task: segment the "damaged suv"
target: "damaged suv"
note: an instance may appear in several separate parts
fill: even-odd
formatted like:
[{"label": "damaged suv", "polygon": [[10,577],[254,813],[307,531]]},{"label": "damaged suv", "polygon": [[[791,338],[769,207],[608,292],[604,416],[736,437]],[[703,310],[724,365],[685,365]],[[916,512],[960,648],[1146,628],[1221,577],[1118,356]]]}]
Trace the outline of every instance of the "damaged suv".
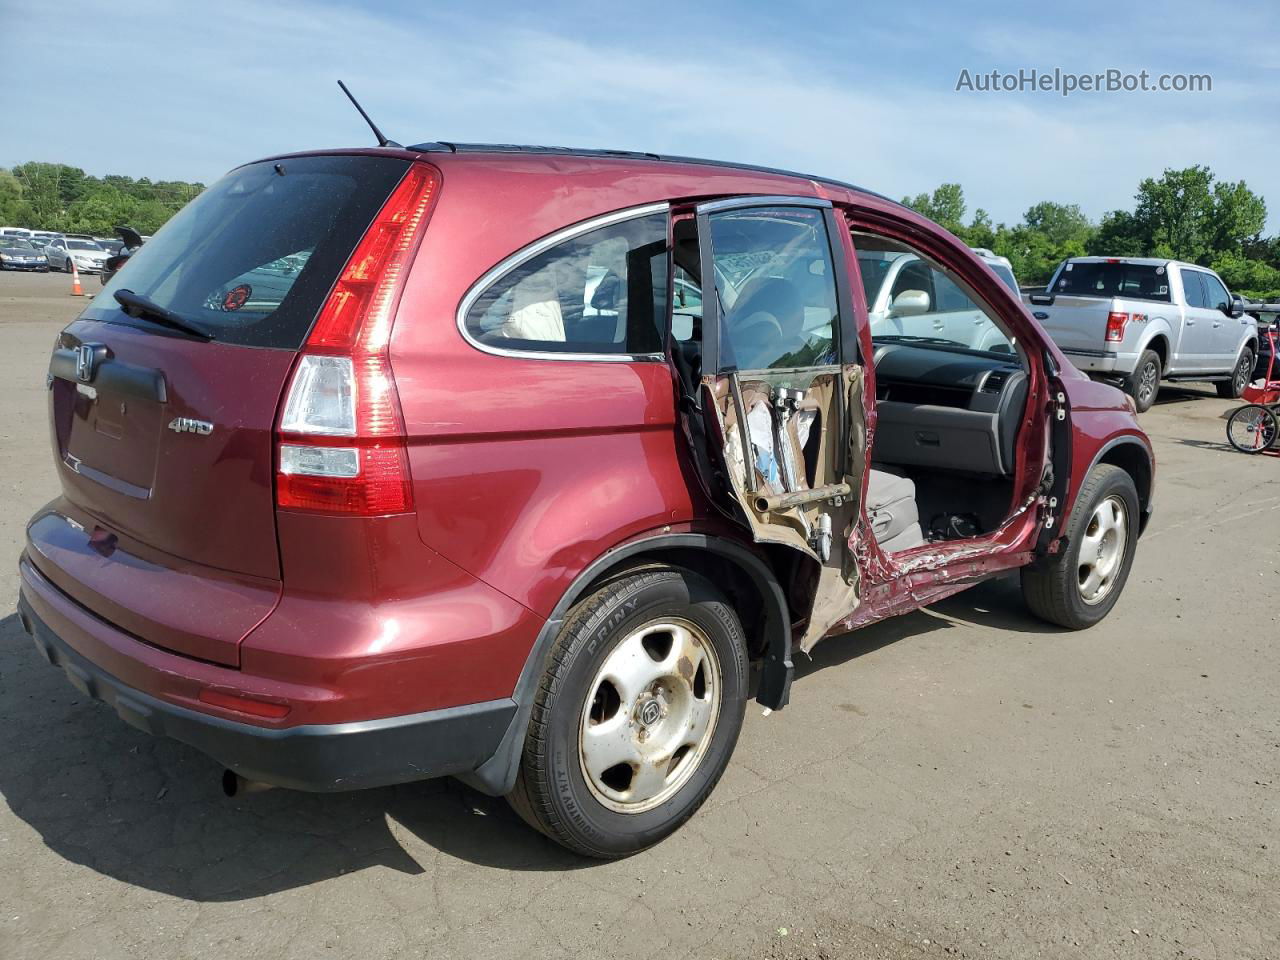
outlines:
[{"label": "damaged suv", "polygon": [[[281,156],[237,168],[175,215],[60,335],[48,369],[49,412],[61,493],[30,521],[21,566],[20,618],[43,656],[136,728],[192,744],[222,765],[228,791],[253,781],[312,791],[348,790],[449,774],[510,802],[529,823],[572,850],[595,857],[623,856],[657,842],[694,814],[726,768],[750,698],[775,711],[788,703],[794,656],[828,637],[939,600],[985,578],[1017,569],[1031,611],[1070,629],[1104,618],[1120,596],[1152,502],[1152,450],[1122,393],[1078,374],[985,262],[942,229],[896,203],[850,185],[785,172],[652,155],[431,143]],[[866,299],[878,275],[909,256],[912,275],[872,334]],[[961,338],[945,335],[957,315],[975,329]],[[893,331],[894,316],[911,316],[911,332]]]}]

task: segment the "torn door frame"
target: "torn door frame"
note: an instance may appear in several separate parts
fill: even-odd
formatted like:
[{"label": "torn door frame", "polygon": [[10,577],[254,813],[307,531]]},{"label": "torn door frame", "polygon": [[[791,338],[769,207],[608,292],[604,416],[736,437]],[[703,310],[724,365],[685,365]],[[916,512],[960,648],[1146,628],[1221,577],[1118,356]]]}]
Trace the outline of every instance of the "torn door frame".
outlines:
[{"label": "torn door frame", "polygon": [[[799,641],[800,648],[806,652],[859,604],[860,571],[850,549],[851,536],[860,523],[866,460],[864,418],[866,408],[863,369],[855,362],[861,351],[849,263],[851,250],[845,217],[823,196],[747,196],[705,202],[695,206],[703,297],[702,332],[702,371],[699,401],[704,442],[717,449],[705,451],[720,469],[708,489],[718,488],[732,499],[735,519],[745,525],[757,543],[773,543],[793,550],[816,574]],[[817,365],[796,370],[746,371],[720,369],[721,309],[715,289],[715,264],[710,217],[720,212],[771,207],[801,207],[821,210],[828,243],[837,303],[835,336],[840,365]],[[812,372],[815,377],[803,390],[818,412],[819,428],[825,435],[835,423],[840,440],[824,435],[819,446],[818,465],[823,497],[801,505],[767,501],[768,495],[798,492],[790,489],[767,491],[763,503],[756,495],[761,489],[745,460],[734,469],[726,445],[740,419],[751,416],[742,398],[729,388],[730,376],[739,388],[746,382],[767,393],[772,408],[779,378]],[[816,525],[830,524],[831,548],[823,558],[810,537]],[[820,399],[813,395],[813,385],[824,377]]]}]

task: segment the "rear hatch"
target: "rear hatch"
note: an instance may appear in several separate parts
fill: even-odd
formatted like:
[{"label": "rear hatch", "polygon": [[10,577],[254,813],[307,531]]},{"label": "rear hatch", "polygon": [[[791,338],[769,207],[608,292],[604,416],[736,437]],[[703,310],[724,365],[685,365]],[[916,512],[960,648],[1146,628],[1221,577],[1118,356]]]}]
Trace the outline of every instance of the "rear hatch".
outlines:
[{"label": "rear hatch", "polygon": [[367,227],[409,166],[403,159],[366,155],[325,155],[258,163],[237,169],[195,199],[139,250],[60,337],[50,363],[50,408],[63,500],[29,528],[34,560],[43,572],[78,603],[147,642],[216,663],[238,664],[239,642],[272,608],[279,594],[280,567],[275,524],[273,425],[290,369],[328,293]]}]

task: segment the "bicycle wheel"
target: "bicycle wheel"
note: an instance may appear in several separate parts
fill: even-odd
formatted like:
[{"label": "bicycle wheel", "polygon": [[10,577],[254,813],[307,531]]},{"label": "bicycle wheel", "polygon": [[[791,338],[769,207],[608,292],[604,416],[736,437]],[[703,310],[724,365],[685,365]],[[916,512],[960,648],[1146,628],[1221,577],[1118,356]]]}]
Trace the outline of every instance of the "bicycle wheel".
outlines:
[{"label": "bicycle wheel", "polygon": [[1265,406],[1255,404],[1239,408],[1231,416],[1227,425],[1227,437],[1232,446],[1239,451],[1252,454],[1261,452],[1272,446],[1280,435],[1280,424],[1274,411]]}]

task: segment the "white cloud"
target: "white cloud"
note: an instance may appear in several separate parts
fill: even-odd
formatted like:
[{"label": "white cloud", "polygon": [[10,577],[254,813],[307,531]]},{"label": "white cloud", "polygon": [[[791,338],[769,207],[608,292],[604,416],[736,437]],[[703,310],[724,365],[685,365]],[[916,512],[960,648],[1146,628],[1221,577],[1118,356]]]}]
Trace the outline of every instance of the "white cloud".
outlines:
[{"label": "white cloud", "polygon": [[[644,149],[783,166],[845,179],[896,197],[955,180],[963,184],[970,204],[1009,222],[1041,198],[1078,203],[1093,216],[1130,202],[1138,181],[1167,167],[1207,162],[1222,178],[1246,180],[1280,207],[1280,186],[1272,157],[1243,143],[1280,144],[1274,89],[1237,76],[1215,76],[1215,93],[1200,95],[1032,97],[958,93],[917,41],[933,33],[908,33],[878,58],[851,48],[847,69],[835,70],[825,58],[799,56],[804,35],[763,42],[703,35],[637,50],[623,32],[587,39],[485,19],[410,13],[396,16],[302,3],[266,4],[235,0],[182,17],[157,0],[111,7],[112,37],[130,38],[125,45],[65,23],[101,20],[106,12],[35,6],[0,41],[0,60],[28,78],[29,103],[4,120],[0,165],[28,159],[65,160],[92,171],[210,180],[238,162],[284,150],[367,142],[369,136],[332,81],[345,78],[390,137],[529,142]],[[983,26],[949,49],[958,74],[959,57],[1013,50],[1037,58],[1078,48],[1080,39],[1058,27],[1027,31]],[[75,70],[43,71],[52,62],[92,67],[83,80]],[[1110,41],[1089,57],[1090,63],[1118,48]]]}]

